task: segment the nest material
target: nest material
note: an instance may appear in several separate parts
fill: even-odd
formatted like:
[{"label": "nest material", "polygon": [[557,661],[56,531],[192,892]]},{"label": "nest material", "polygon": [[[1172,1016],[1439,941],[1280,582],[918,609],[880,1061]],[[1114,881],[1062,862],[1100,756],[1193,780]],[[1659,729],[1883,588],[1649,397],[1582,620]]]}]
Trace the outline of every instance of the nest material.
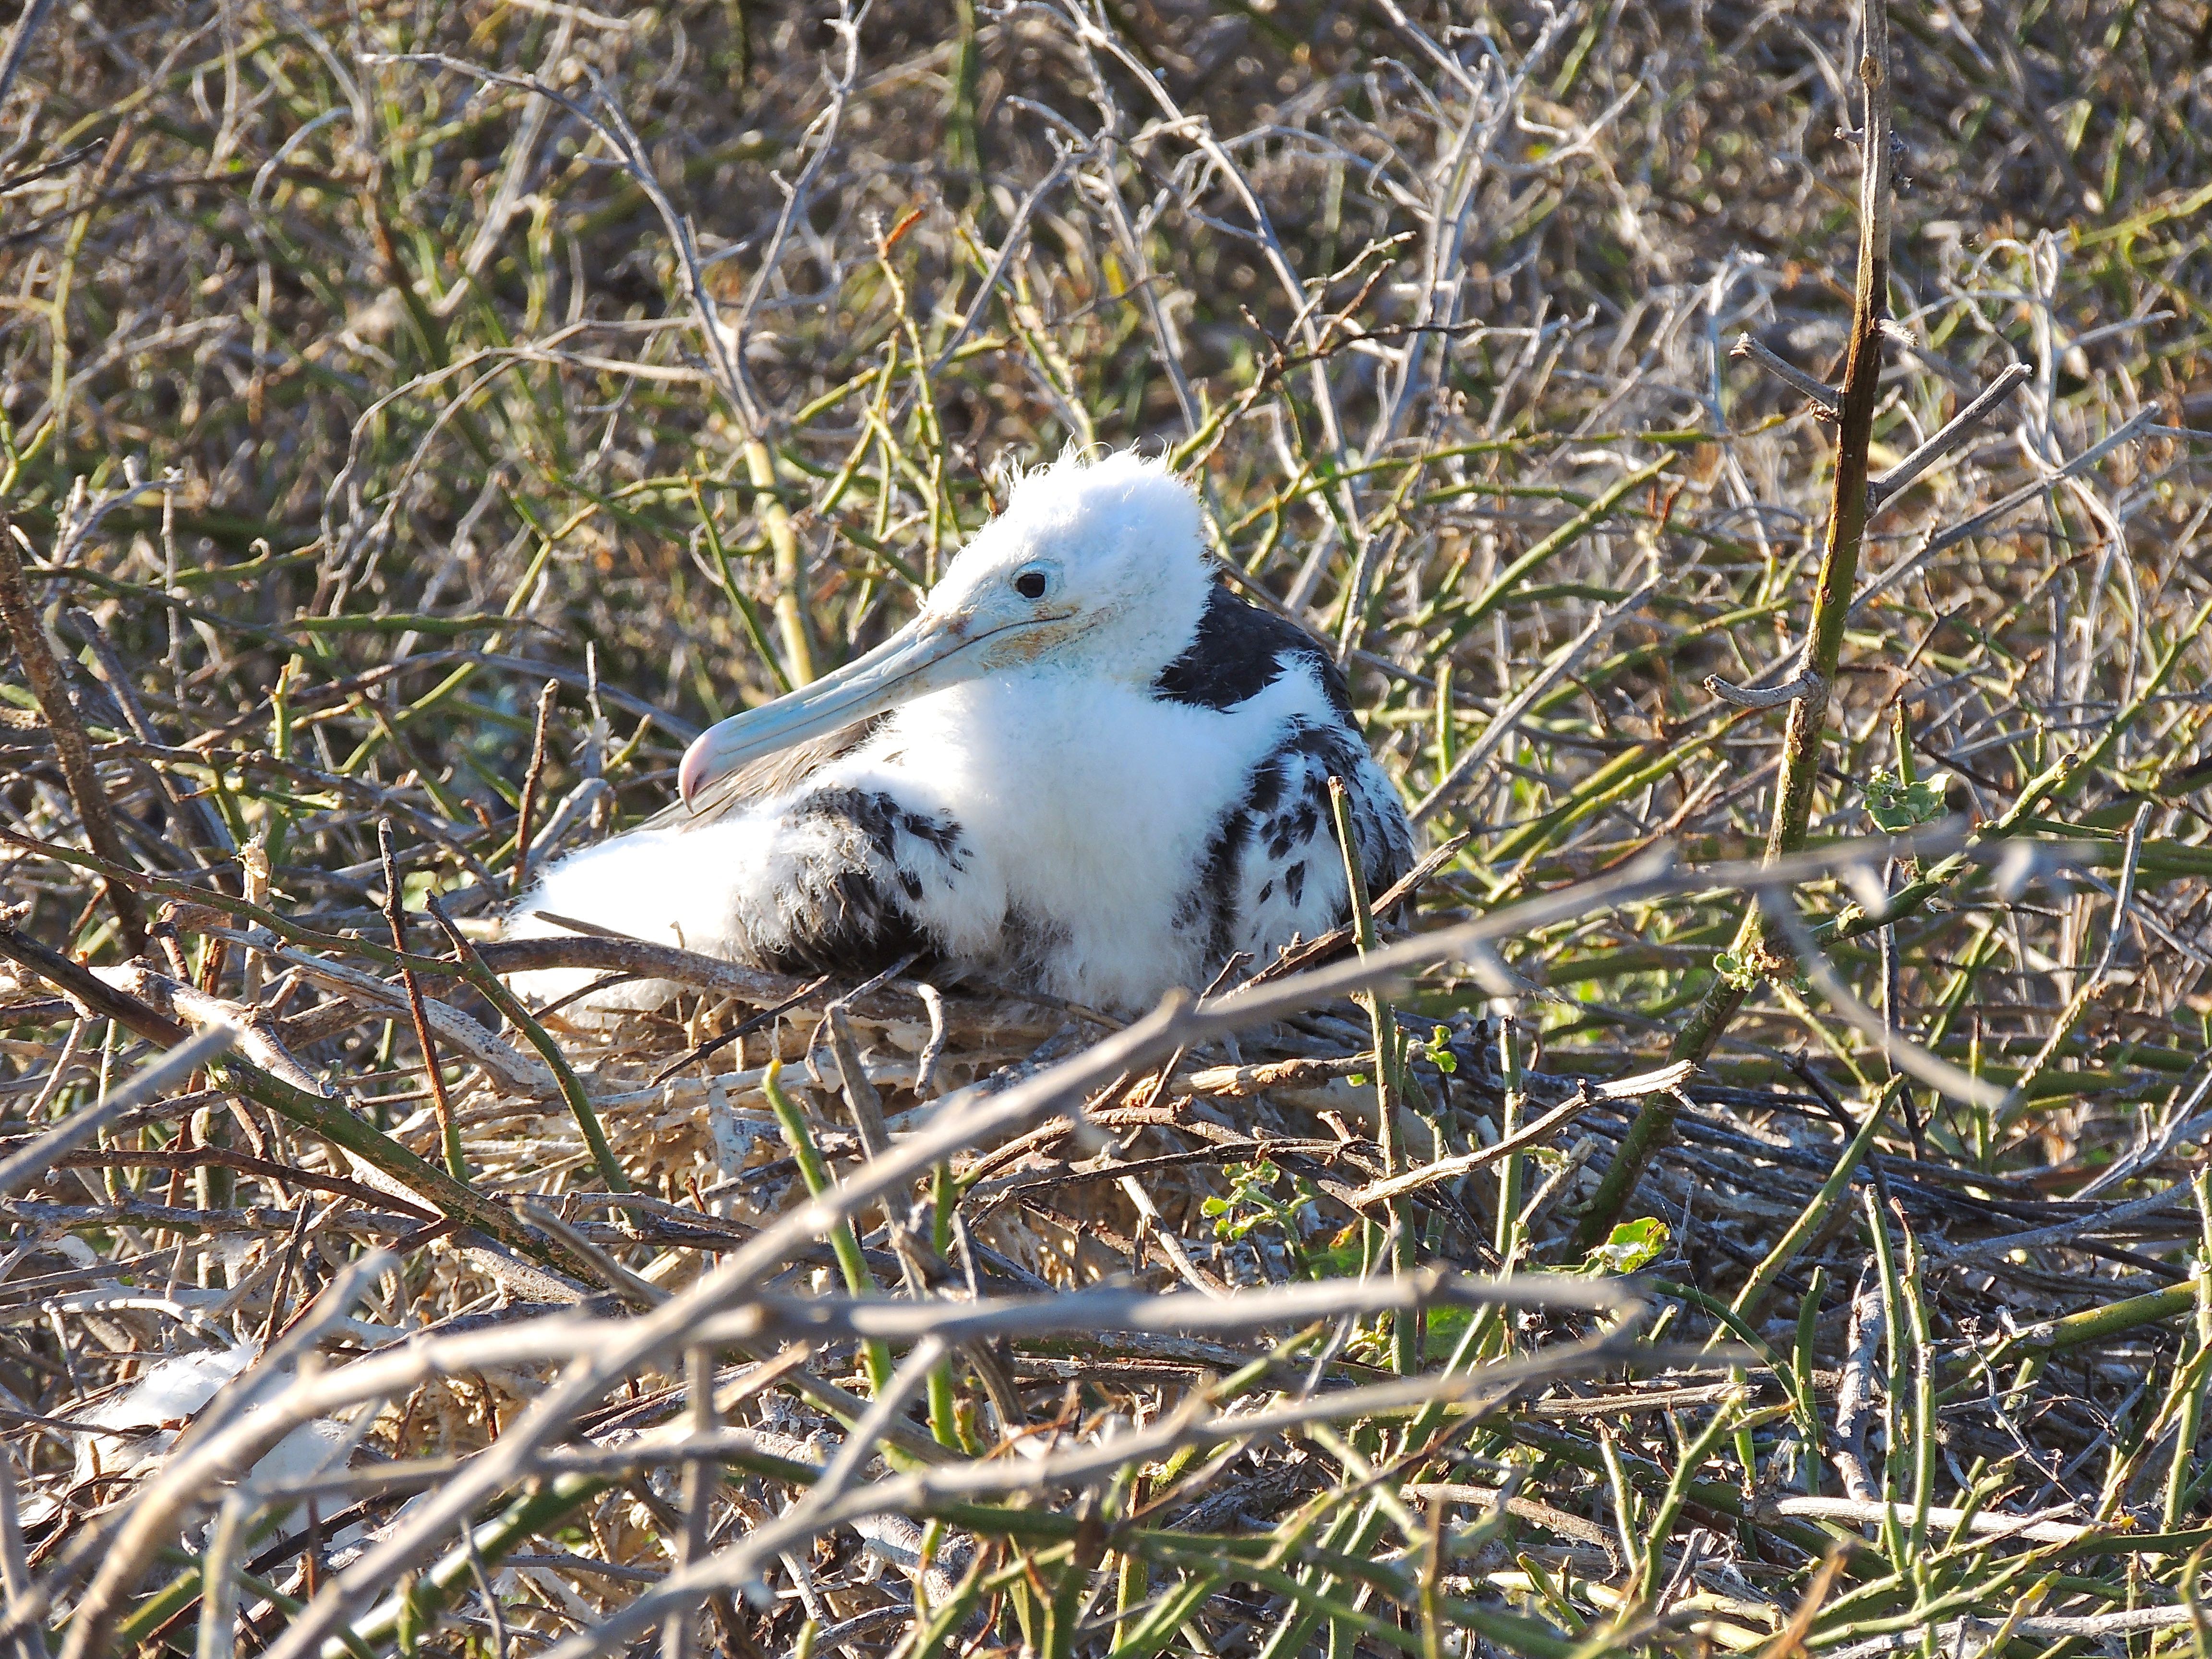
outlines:
[{"label": "nest material", "polygon": [[[823,986],[660,951],[653,966],[702,985],[653,1014],[547,1016],[539,1023],[580,1085],[617,1184],[550,1065],[459,976],[416,992],[450,1066],[443,1112],[404,1066],[349,1077],[344,1108],[432,1164],[451,1121],[477,1191],[522,1200],[538,1256],[441,1221],[422,1191],[258,1104],[206,1089],[133,1109],[6,1203],[19,1235],[17,1316],[66,1321],[106,1355],[109,1384],[86,1395],[56,1374],[45,1410],[70,1459],[33,1459],[21,1517],[41,1571],[121,1518],[162,1467],[179,1421],[150,1403],[180,1363],[243,1370],[360,1247],[374,1241],[401,1251],[404,1296],[341,1315],[321,1338],[333,1355],[467,1341],[565,1312],[609,1330],[665,1301],[808,1200],[814,1158],[834,1182],[1118,1040],[1115,1022],[1085,1010],[903,980]],[[1881,1462],[1867,1389],[1881,1317],[1828,1176],[1856,1123],[1826,1091],[1738,1088],[1678,1066],[1620,1080],[1500,1066],[1505,1029],[1487,1018],[1395,1016],[1403,1060],[1386,1150],[1369,1013],[1325,998],[1297,1014],[1106,1076],[1020,1133],[979,1139],[947,1164],[961,1200],[938,1224],[927,1182],[857,1212],[854,1259],[821,1242],[792,1250],[764,1295],[836,1296],[854,1268],[895,1295],[1012,1299],[1133,1286],[1219,1301],[1356,1267],[1362,1221],[1390,1214],[1376,1194],[1404,1192],[1423,1260],[1494,1269],[1503,1153],[1530,1146],[1521,1251],[1557,1260],[1596,1173],[1639,1101],[1661,1090],[1680,1096],[1681,1140],[1648,1176],[1644,1203],[1668,1220],[1659,1270],[1705,1284],[1745,1274],[1823,1201],[1830,1218],[1788,1267],[1789,1289],[1860,1279],[1851,1326],[1737,1325],[1741,1335],[1790,1346],[1846,1474]],[[2185,1207],[2152,1206],[2125,1228],[2101,1206],[2051,1200],[2027,1182],[1876,1153],[1856,1178],[1865,1202],[1892,1210],[1963,1355],[2022,1340],[1972,1320],[1972,1303],[1996,1292],[2049,1366],[2025,1392],[1963,1405],[1947,1419],[1945,1455],[1998,1457],[2025,1417],[2045,1444],[2093,1446],[2099,1429],[2074,1403],[2112,1354],[2076,1375],[2063,1340],[2033,1344],[2033,1322],[2078,1305],[2081,1285],[1984,1242],[2103,1222],[2079,1247],[2118,1271],[2103,1294],[2159,1291],[2178,1276],[2142,1249],[2195,1224]],[[956,1411],[969,1430],[1076,1449],[1247,1372],[1289,1382],[1316,1361],[1332,1389],[1385,1386],[1389,1341],[1374,1330],[1282,1366],[1282,1324],[1229,1336],[1059,1330],[957,1349]],[[157,941],[186,922],[240,953],[229,971],[295,981],[250,1008],[142,963],[55,974],[66,998],[103,991],[162,1018],[235,1021],[264,1073],[319,1091],[348,1034],[413,1012],[404,981],[330,934],[319,951],[181,906],[160,919]],[[595,1456],[642,1460],[642,1486],[598,1503],[588,1556],[533,1540],[501,1568],[493,1593],[595,1617],[653,1579],[686,1489],[659,1449],[688,1431],[699,1372],[645,1367],[577,1422]],[[313,1476],[317,1446],[349,1455],[366,1495],[332,1518],[318,1571],[342,1571],[404,1519],[375,1476],[384,1461],[490,1448],[561,1376],[545,1356],[456,1369],[342,1429],[335,1418],[254,1470],[257,1484]],[[928,1603],[951,1598],[989,1540],[955,1528],[927,1559],[917,1521],[890,1509],[820,1533],[817,1558],[781,1568],[820,1625],[864,1644],[911,1615],[915,1574]],[[864,1340],[801,1349],[812,1384],[783,1395],[770,1349],[712,1371],[727,1458],[828,1466],[874,1382]],[[1636,1380],[1610,1363],[1595,1392],[1569,1368],[1517,1399],[1508,1437],[1548,1456],[1571,1455],[1580,1425],[1790,1395],[1765,1371],[1745,1394],[1695,1365]],[[1173,1524],[1188,1531],[1255,1532],[1328,1487],[1326,1467],[1291,1447],[1253,1453],[1229,1489],[1179,1498]],[[1515,1496],[1512,1482],[1438,1498],[1514,1516],[1600,1605],[1625,1564],[1613,1536],[1558,1501]],[[1779,1618],[1771,1602],[1706,1589],[1713,1620],[1749,1639]],[[775,1479],[724,1492],[725,1527],[769,1526]],[[6,1013],[18,1026],[62,1012],[45,982],[21,970]],[[90,1063],[91,1009],[78,1008],[71,1052],[17,1044],[63,1073]],[[1523,1328],[1522,1341],[1572,1346],[1577,1321],[1554,1314]],[[1474,1565],[1493,1591],[1518,1570],[1477,1550]],[[167,1166],[167,1190],[127,1189],[130,1171]],[[91,1228],[113,1240],[113,1266],[76,1243]],[[1328,940],[1284,968],[1327,972]],[[1765,1522],[1784,1540],[1802,1525],[1784,1504]],[[611,942],[582,940],[569,953],[605,965]]]},{"label": "nest material", "polygon": [[[1896,46],[1895,303],[1851,453],[1921,452],[1978,390],[2033,379],[1871,520],[1833,673],[1801,669],[1847,402],[1817,380],[1846,338],[1838,204],[1861,188],[1852,8],[1265,6],[955,7],[878,0],[851,30],[713,0],[643,8],[185,0],[170,8],[28,7],[16,27],[2,263],[32,325],[6,334],[2,703],[0,1159],[114,1109],[0,1195],[3,1644],[244,1650],[350,1634],[375,1651],[672,1647],[950,1650],[1622,1652],[2168,1643],[2197,1621],[2211,1400],[2204,1239],[2207,616],[2203,204],[2205,29],[2194,6],[1984,5]],[[422,902],[477,927],[543,859],[661,804],[690,732],[880,638],[994,500],[988,461],[1091,441],[1176,444],[1237,580],[1327,634],[1385,768],[1468,846],[1420,896],[1422,935],[1532,899],[1567,907],[1417,975],[1396,1010],[1412,1060],[1385,1116],[1371,1011],[1336,994],[1123,1062],[1109,1023],[945,987],[944,1048],[918,994],[886,985],[852,1003],[848,1066],[817,995],[716,1054],[685,1057],[803,988],[712,963],[667,1015],[533,1037],[501,1012]],[[1743,896],[1713,884],[1584,905],[1662,841],[1709,869],[1764,844],[1791,724],[1782,698],[1825,698],[1802,825],[1813,848],[1958,810],[2013,853],[1996,867],[1891,848],[1791,890],[1834,983],[1729,951]],[[1648,1103],[1675,1109],[1593,1261],[1570,1235]],[[969,1184],[945,1210],[928,1162],[811,1231],[802,1141],[845,1192],[922,1146]],[[465,1185],[453,1184],[407,984],[380,950],[398,891]],[[231,1067],[117,1095],[214,1017],[243,1023]],[[258,1386],[305,1429],[343,1457],[306,1475],[252,1444]],[[1660,1071],[1696,1008],[1741,981],[1751,989],[1696,1076]],[[1897,1035],[1986,1086],[1973,1107],[1893,1070]],[[731,1571],[685,1630],[653,1598],[681,1563]],[[1558,1271],[1510,1310],[1480,1300],[1500,1249]],[[880,1387],[916,1390],[842,1456]],[[773,1050],[793,1127],[763,1097]],[[898,1370],[942,1335],[942,1371]]]}]

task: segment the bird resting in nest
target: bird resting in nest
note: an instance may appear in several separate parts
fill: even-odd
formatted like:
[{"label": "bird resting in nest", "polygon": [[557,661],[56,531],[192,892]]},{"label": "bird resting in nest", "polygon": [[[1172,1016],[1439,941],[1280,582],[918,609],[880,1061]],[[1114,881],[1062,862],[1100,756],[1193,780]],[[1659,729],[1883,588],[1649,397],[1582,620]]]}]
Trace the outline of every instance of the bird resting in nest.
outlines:
[{"label": "bird resting in nest", "polygon": [[[1399,795],[1366,749],[1338,665],[1311,635],[1224,587],[1206,556],[1196,496],[1160,462],[1123,453],[1093,460],[1073,455],[1016,478],[1005,507],[953,559],[912,622],[854,661],[786,696],[715,724],[691,744],[679,769],[681,801],[643,825],[553,864],[510,918],[509,938],[562,933],[569,921],[783,972],[872,971],[915,952],[1006,985],[1116,1011],[1149,1005],[1170,986],[1203,986],[1235,952],[1260,963],[1346,919],[1350,896],[1330,808],[1328,779],[1343,781],[1366,884],[1379,892],[1411,866],[1415,838]],[[597,1008],[651,1007],[673,992],[665,981],[634,981],[592,992]],[[585,969],[550,969],[517,977],[531,994],[566,996],[591,981]]]}]

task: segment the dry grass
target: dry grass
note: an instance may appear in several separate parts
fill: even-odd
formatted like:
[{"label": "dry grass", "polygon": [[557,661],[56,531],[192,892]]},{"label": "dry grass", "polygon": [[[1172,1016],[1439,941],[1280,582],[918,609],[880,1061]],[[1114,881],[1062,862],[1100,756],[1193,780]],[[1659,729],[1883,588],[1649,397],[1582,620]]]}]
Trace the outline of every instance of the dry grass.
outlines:
[{"label": "dry grass", "polygon": [[[15,1650],[595,1652],[1229,1654],[2204,1650],[2194,1607],[2212,1522],[2207,817],[2212,574],[2212,18],[2199,0],[1904,6],[1893,18],[1899,202],[1872,467],[1892,465],[2012,364],[2012,397],[1871,518],[1796,869],[1765,914],[1818,937],[1805,976],[1735,948],[1784,763],[1784,718],[1708,689],[1790,681],[1812,627],[1837,428],[1731,344],[1744,332],[1816,380],[1841,376],[1860,169],[1847,7],[1632,1],[1552,12],[1316,3],[781,9],[742,1],[90,4],[46,15],[0,108],[0,486],[12,651],[0,709],[7,988],[1,1059],[1,1567]],[[693,959],[677,1007],[608,1030],[505,1008],[425,906],[484,939],[517,871],[665,803],[690,734],[879,640],[993,504],[992,466],[1074,442],[1165,446],[1200,486],[1229,578],[1340,647],[1375,744],[1446,854],[1419,890],[1409,986],[1378,1005],[1357,958],[1129,1027],[981,986],[805,986]],[[238,1050],[82,1116],[194,1026],[253,1012]],[[1676,1116],[1618,1218],[1598,1185],[1642,1100]],[[385,911],[405,900],[408,988]],[[411,998],[443,1062],[434,1100]]]}]

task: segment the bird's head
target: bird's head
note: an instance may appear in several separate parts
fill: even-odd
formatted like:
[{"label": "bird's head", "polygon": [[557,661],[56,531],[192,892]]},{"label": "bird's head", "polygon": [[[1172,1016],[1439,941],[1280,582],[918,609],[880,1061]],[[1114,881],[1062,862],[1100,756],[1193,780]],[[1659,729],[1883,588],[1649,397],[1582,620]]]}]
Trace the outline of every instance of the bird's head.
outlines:
[{"label": "bird's head", "polygon": [[1196,497],[1163,463],[1122,452],[1091,462],[1074,454],[1016,477],[1006,508],[959,551],[912,622],[863,657],[783,697],[720,722],[694,741],[682,762],[679,787],[687,803],[717,780],[763,757],[860,722],[919,696],[992,673],[1029,671],[1106,676],[1149,684],[1194,637],[1212,578],[1206,565]]}]

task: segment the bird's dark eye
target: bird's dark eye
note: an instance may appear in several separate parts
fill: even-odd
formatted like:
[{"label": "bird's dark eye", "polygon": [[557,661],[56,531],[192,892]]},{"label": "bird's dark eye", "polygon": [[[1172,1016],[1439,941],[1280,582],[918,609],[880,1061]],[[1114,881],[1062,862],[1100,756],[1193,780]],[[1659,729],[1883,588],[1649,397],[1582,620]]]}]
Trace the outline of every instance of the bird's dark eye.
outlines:
[{"label": "bird's dark eye", "polygon": [[1014,579],[1013,585],[1016,590],[1023,598],[1032,600],[1042,599],[1048,585],[1044,573],[1032,570],[1020,573]]}]

